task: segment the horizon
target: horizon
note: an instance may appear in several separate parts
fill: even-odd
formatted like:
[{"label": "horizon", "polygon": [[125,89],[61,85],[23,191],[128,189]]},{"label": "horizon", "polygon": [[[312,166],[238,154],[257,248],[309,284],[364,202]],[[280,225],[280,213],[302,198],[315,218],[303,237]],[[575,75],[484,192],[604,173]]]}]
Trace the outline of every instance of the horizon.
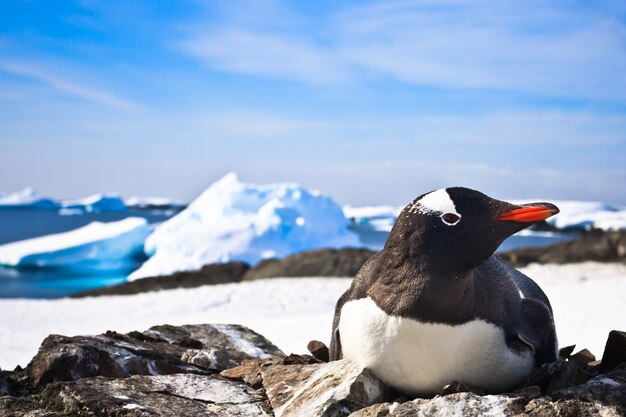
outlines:
[{"label": "horizon", "polygon": [[626,204],[626,52],[626,5],[618,1],[554,3],[538,0],[529,3],[450,0],[442,2],[416,1],[319,2],[241,1],[112,2],[74,1],[46,2],[9,0],[3,3],[0,23],[0,191],[10,193],[31,187],[52,198],[77,198],[110,191],[121,195],[165,197],[189,202],[231,170],[250,183],[295,182],[330,196],[342,205],[400,205],[429,190],[464,185],[499,199],[548,198]]}]

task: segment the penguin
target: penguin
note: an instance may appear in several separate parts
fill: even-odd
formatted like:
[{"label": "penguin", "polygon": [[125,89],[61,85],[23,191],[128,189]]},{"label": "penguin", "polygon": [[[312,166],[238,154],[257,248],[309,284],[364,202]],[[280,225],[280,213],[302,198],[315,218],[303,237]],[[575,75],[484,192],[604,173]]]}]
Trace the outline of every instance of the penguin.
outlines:
[{"label": "penguin", "polygon": [[514,204],[493,199],[477,191],[461,187],[450,187],[420,195],[403,209],[392,229],[382,250],[370,258],[359,271],[348,290],[338,300],[333,321],[330,352],[331,360],[348,359],[369,370],[385,383],[410,396],[431,396],[441,393],[445,386],[452,383],[487,393],[500,393],[513,389],[538,365],[555,361],[558,347],[551,305],[545,294],[535,282],[494,255],[497,248],[509,236],[535,223],[558,213],[559,209],[551,203]]}]

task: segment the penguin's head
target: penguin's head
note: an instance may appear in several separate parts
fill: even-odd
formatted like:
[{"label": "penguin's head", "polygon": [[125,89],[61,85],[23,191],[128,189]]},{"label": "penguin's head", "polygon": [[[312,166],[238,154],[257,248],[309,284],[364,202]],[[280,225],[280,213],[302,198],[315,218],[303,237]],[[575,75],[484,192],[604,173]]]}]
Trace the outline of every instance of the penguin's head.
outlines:
[{"label": "penguin's head", "polygon": [[385,250],[402,252],[398,255],[407,256],[431,263],[431,267],[440,268],[441,272],[455,275],[467,272],[489,258],[506,238],[538,221],[544,220],[558,213],[559,209],[553,204],[543,202],[517,205],[491,198],[477,191],[461,187],[453,187],[434,191],[419,196],[404,208],[392,230],[385,246]]}]

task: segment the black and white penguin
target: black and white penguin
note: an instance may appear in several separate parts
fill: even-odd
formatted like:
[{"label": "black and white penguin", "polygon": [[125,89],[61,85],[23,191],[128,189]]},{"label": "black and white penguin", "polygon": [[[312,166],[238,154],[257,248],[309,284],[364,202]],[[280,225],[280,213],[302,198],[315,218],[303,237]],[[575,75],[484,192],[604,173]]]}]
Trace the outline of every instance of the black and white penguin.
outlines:
[{"label": "black and white penguin", "polygon": [[494,199],[471,189],[456,187],[434,191],[418,197],[403,209],[383,248],[363,266],[349,288],[338,301],[335,312],[331,345],[331,360],[346,358],[371,371],[386,383],[409,395],[434,395],[452,381],[489,392],[503,392],[512,388],[527,376],[536,365],[555,361],[557,353],[557,343],[551,306],[546,296],[536,283],[498,258],[493,254],[504,239],[538,221],[543,220],[559,212],[557,207],[548,203],[516,205]]}]

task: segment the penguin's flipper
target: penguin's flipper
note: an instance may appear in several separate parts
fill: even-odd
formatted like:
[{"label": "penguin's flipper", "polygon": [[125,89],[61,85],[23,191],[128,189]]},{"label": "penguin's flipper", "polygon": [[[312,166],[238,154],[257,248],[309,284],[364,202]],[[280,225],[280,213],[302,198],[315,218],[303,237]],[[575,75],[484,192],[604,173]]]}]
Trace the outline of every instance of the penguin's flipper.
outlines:
[{"label": "penguin's flipper", "polygon": [[351,289],[348,289],[339,299],[336,305],[334,314],[332,330],[330,348],[330,361],[338,360],[342,359],[343,356],[340,337],[339,325],[341,310],[347,299],[349,298]]},{"label": "penguin's flipper", "polygon": [[529,298],[522,299],[521,312],[521,323],[517,330],[517,335],[519,339],[530,347],[533,353],[537,365],[552,362],[556,359],[556,340],[552,315],[550,308],[544,302]]},{"label": "penguin's flipper", "polygon": [[330,357],[331,361],[335,360],[339,360],[343,358],[343,354],[341,344],[339,329],[337,327],[333,332],[331,340]]}]

